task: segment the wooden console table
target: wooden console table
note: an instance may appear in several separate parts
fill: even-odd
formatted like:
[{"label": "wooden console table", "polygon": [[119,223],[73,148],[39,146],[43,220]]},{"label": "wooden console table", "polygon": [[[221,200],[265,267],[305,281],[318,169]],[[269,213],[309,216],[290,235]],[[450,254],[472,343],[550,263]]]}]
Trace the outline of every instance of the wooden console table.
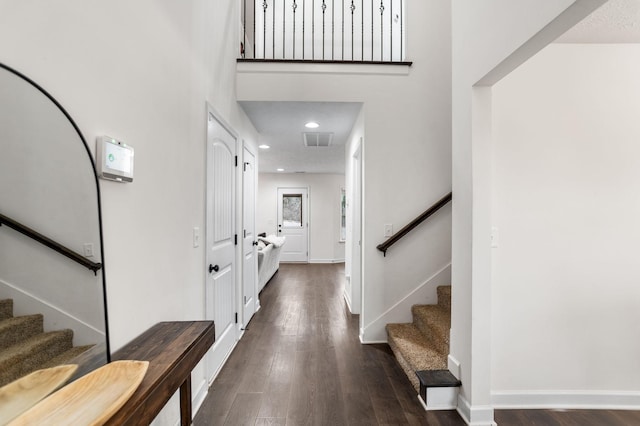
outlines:
[{"label": "wooden console table", "polygon": [[137,390],[121,409],[108,421],[106,425],[149,425],[175,392],[180,389],[181,426],[191,425],[192,416],[191,403],[191,372],[215,341],[215,330],[213,321],[186,321],[184,322],[160,322],[113,354],[111,360],[133,360],[150,361],[146,375]]}]

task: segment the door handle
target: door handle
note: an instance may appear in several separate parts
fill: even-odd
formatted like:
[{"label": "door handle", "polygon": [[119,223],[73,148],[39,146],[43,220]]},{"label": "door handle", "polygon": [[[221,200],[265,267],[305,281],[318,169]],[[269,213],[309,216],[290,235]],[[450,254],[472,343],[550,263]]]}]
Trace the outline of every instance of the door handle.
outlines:
[{"label": "door handle", "polygon": [[212,265],[210,264],[208,269],[210,274],[211,273],[214,271],[217,272],[219,271],[219,266],[217,265]]},{"label": "door handle", "polygon": [[257,241],[253,241],[252,245],[255,246],[259,245],[258,244],[258,242]]}]

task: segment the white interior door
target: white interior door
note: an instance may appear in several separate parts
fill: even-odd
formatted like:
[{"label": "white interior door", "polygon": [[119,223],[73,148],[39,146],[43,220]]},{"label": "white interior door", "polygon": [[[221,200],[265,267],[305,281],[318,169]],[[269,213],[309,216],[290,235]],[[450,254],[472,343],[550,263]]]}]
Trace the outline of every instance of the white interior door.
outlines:
[{"label": "white interior door", "polygon": [[207,376],[210,381],[214,378],[237,341],[236,310],[235,258],[236,254],[235,215],[235,192],[236,138],[209,110],[208,115],[206,189],[206,266],[205,303],[207,319],[215,321],[216,340],[212,349],[208,354],[206,362]]},{"label": "white interior door", "polygon": [[308,230],[309,212],[308,188],[278,188],[278,235],[287,237],[281,253],[281,261],[286,262],[308,262],[309,258],[308,253]]},{"label": "white interior door", "polygon": [[257,241],[255,231],[256,195],[256,182],[255,155],[244,146],[243,158],[243,240],[243,324],[247,325],[257,308],[258,303],[257,298],[257,264],[256,249]]}]

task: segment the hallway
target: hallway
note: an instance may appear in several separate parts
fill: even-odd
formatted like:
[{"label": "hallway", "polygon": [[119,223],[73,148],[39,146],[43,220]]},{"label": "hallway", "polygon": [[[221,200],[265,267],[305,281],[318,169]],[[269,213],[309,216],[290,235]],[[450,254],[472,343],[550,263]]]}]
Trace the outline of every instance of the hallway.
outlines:
[{"label": "hallway", "polygon": [[[207,396],[193,422],[194,426],[241,425],[312,425],[323,426],[346,425],[403,425],[464,426],[466,422],[454,411],[424,411],[413,389],[386,344],[361,345],[358,338],[358,316],[350,315],[343,298],[344,264],[281,264],[279,271],[261,293],[261,308],[251,321],[244,335],[211,387]],[[531,425],[582,426],[624,426],[640,424],[640,411],[588,410],[495,410],[495,420],[500,425],[512,426]]]},{"label": "hallway", "polygon": [[415,392],[386,345],[361,345],[358,338],[358,317],[349,313],[343,298],[344,264],[281,264],[279,271],[261,293],[261,308],[251,321],[246,332],[213,384],[206,399],[194,420],[195,426],[216,425],[368,425],[397,424],[465,425],[456,412],[425,412],[419,403]]}]

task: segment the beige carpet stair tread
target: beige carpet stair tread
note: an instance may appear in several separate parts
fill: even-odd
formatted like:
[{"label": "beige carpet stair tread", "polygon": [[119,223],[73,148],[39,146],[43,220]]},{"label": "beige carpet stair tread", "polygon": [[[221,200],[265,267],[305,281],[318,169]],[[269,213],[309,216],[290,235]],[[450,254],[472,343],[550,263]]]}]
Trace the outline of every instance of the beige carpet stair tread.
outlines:
[{"label": "beige carpet stair tread", "polygon": [[46,362],[66,351],[72,348],[73,331],[69,330],[63,330],[39,334],[9,348],[0,352],[0,387],[16,379],[37,369]]},{"label": "beige carpet stair tread", "polygon": [[416,391],[420,392],[420,382],[415,372],[420,371],[446,370],[449,347],[451,320],[451,286],[440,286],[436,288],[438,299],[437,304],[423,305],[413,305],[411,311],[414,322],[402,324],[387,324],[386,328],[389,345],[403,370]]},{"label": "beige carpet stair tread", "polygon": [[448,353],[442,353],[435,349],[433,343],[428,339],[412,324],[388,324],[386,327],[388,335],[389,344],[400,364],[416,390],[419,388],[419,383],[414,371],[425,370],[437,370],[446,368]]},{"label": "beige carpet stair tread", "polygon": [[94,347],[96,345],[87,345],[83,346],[78,346],[74,347],[67,351],[53,358],[49,361],[43,364],[40,368],[49,368],[57,366],[64,364],[74,363],[73,360],[87,351]]},{"label": "beige carpet stair tread", "polygon": [[429,340],[412,324],[387,324],[387,330],[389,335],[389,339],[397,347],[401,349],[404,357],[415,371],[422,370],[441,369],[445,367],[448,354],[439,352],[433,347],[433,343]]},{"label": "beige carpet stair tread", "polygon": [[23,413],[67,382],[77,369],[77,365],[64,365],[59,367],[38,370],[8,384],[0,388],[0,423],[4,424]]},{"label": "beige carpet stair tread", "polygon": [[447,347],[441,350],[447,350],[449,344],[449,332],[451,325],[450,312],[439,305],[414,305],[412,308],[413,322],[418,329],[429,338],[439,345],[446,345]]},{"label": "beige carpet stair tread", "polygon": [[5,320],[3,319],[11,318],[13,315],[13,300],[11,299],[3,299],[1,300],[0,301],[0,320]]},{"label": "beige carpet stair tread", "polygon": [[451,306],[451,286],[439,286],[437,289],[438,300],[438,304],[450,312]]},{"label": "beige carpet stair tread", "polygon": [[4,350],[17,343],[43,332],[43,317],[40,313],[35,315],[32,315],[8,318],[0,321],[0,350]]},{"label": "beige carpet stair tread", "polygon": [[11,422],[10,426],[32,425],[36,424],[49,425],[102,425],[131,397],[145,376],[148,366],[148,361],[115,361],[100,368],[86,375],[57,391]]}]

